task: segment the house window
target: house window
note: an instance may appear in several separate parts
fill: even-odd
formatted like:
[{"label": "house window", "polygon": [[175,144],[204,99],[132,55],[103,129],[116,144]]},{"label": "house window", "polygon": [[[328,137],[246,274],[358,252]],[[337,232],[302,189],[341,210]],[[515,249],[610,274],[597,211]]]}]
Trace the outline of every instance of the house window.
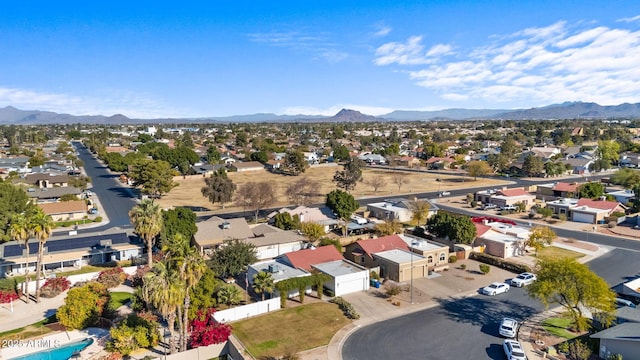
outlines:
[{"label": "house window", "polygon": [[358,261],[359,259],[359,263],[363,264],[365,263],[365,259],[364,255],[360,255]]},{"label": "house window", "polygon": [[443,251],[440,255],[440,261],[446,261],[446,255]]},{"label": "house window", "polygon": [[565,214],[566,213],[566,209],[562,209],[562,207],[559,212],[561,214]]},{"label": "house window", "polygon": [[433,257],[434,256],[430,255],[427,257],[428,263],[429,264],[433,264]]}]

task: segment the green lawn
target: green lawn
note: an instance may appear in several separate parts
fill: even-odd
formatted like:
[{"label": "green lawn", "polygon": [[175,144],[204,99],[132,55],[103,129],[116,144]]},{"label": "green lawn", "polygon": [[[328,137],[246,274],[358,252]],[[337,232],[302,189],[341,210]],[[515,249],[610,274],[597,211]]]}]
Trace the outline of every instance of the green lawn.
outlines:
[{"label": "green lawn", "polygon": [[284,309],[276,312],[233,323],[233,332],[245,346],[251,355],[257,358],[265,356],[282,356],[288,354],[294,354],[299,352],[328,344],[330,340],[336,332],[350,322],[343,314],[337,305],[321,302]]},{"label": "green lawn", "polygon": [[132,294],[127,292],[110,292],[111,298],[109,303],[110,307],[110,308],[115,310],[119,308],[120,306],[124,305],[130,301],[132,297]]},{"label": "green lawn", "polygon": [[554,318],[549,318],[543,321],[542,325],[545,330],[554,335],[560,337],[567,339],[571,339],[576,337],[577,335],[567,330],[573,325],[573,321],[569,318],[565,317],[552,317]]},{"label": "green lawn", "polygon": [[538,253],[538,257],[560,258],[564,258],[568,257],[570,258],[577,259],[586,256],[582,253],[554,246],[548,246],[541,249]]},{"label": "green lawn", "polygon": [[22,339],[26,339],[38,336],[40,336],[54,331],[44,326],[48,324],[53,323],[57,320],[54,314],[46,319],[40,321],[36,323],[23,327],[15,329],[0,333],[0,341],[5,340]]}]

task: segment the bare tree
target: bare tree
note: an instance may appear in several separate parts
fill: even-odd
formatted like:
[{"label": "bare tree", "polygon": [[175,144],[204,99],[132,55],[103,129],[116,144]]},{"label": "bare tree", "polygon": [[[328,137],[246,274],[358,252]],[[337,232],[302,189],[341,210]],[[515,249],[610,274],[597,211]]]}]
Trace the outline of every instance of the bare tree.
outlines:
[{"label": "bare tree", "polygon": [[322,195],[317,191],[320,187],[319,182],[313,180],[309,177],[303,177],[291,184],[287,188],[287,194],[288,200],[292,203],[296,205],[309,205],[318,201]]},{"label": "bare tree", "polygon": [[260,210],[262,210],[275,202],[277,197],[275,189],[270,182],[249,182],[240,187],[236,193],[236,203],[244,208],[251,208],[254,212],[256,224],[257,223]]},{"label": "bare tree", "polygon": [[404,185],[408,183],[408,181],[405,176],[404,174],[399,173],[395,175],[394,175],[392,179],[393,183],[397,185],[398,187],[398,192],[400,192],[402,185]]},{"label": "bare tree", "polygon": [[374,189],[374,193],[377,193],[378,189],[387,185],[386,181],[383,177],[378,175],[366,180],[365,183],[370,186]]}]

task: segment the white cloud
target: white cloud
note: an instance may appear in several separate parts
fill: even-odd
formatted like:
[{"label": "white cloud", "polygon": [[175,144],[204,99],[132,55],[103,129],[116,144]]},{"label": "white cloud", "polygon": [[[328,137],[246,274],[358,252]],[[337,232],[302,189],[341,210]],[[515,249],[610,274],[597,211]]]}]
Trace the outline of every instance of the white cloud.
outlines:
[{"label": "white cloud", "polygon": [[640,70],[636,64],[640,56],[640,31],[621,27],[613,28],[585,23],[573,24],[559,21],[546,27],[527,28],[514,33],[490,37],[487,44],[465,49],[456,44],[456,52],[452,53],[450,45],[434,44],[425,53],[422,36],[412,36],[405,43],[389,42],[379,47],[376,52],[375,63],[381,66],[387,65],[406,66],[423,65],[418,69],[407,71],[408,77],[418,85],[432,90],[444,100],[465,101],[510,102],[523,105],[576,100],[593,101],[605,104],[615,104],[623,102],[638,102],[640,98]]},{"label": "white cloud", "polygon": [[50,111],[78,115],[103,115],[108,116],[116,114],[122,114],[132,118],[151,118],[168,117],[191,116],[191,114],[170,108],[147,96],[125,91],[107,91],[99,97],[90,97],[73,95],[62,93],[52,93],[23,89],[0,87],[0,106],[13,106],[22,110],[33,110]]},{"label": "white cloud", "polygon": [[350,56],[347,52],[340,50],[337,44],[331,40],[332,35],[328,33],[306,33],[302,31],[273,31],[275,32],[257,33],[252,33],[247,35],[250,40],[257,43],[261,43],[273,46],[287,48],[300,52],[309,53],[313,54],[313,57],[323,59],[330,63],[336,63],[346,59]]},{"label": "white cloud", "polygon": [[392,32],[392,28],[386,25],[382,24],[378,24],[377,26],[377,30],[374,34],[374,36],[378,37],[382,37],[387,35]]},{"label": "white cloud", "polygon": [[640,15],[635,16],[626,18],[624,18],[618,19],[618,22],[633,22],[640,21]]}]

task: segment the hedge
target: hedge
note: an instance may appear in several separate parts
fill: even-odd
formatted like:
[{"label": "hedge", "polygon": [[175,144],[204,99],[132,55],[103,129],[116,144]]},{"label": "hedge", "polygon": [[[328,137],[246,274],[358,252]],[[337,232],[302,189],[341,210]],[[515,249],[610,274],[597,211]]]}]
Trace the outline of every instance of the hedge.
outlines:
[{"label": "hedge", "polygon": [[0,279],[0,290],[8,290],[13,291],[17,290],[17,281],[13,278],[4,278]]},{"label": "hedge", "polygon": [[531,272],[531,268],[524,264],[510,262],[498,257],[483,253],[475,252],[471,252],[469,258],[480,262],[495,266],[514,273]]},{"label": "hedge", "polygon": [[343,311],[344,315],[350,319],[356,320],[360,318],[360,316],[355,309],[352,304],[347,301],[343,298],[339,296],[330,300],[330,302],[337,304],[342,311]]}]

